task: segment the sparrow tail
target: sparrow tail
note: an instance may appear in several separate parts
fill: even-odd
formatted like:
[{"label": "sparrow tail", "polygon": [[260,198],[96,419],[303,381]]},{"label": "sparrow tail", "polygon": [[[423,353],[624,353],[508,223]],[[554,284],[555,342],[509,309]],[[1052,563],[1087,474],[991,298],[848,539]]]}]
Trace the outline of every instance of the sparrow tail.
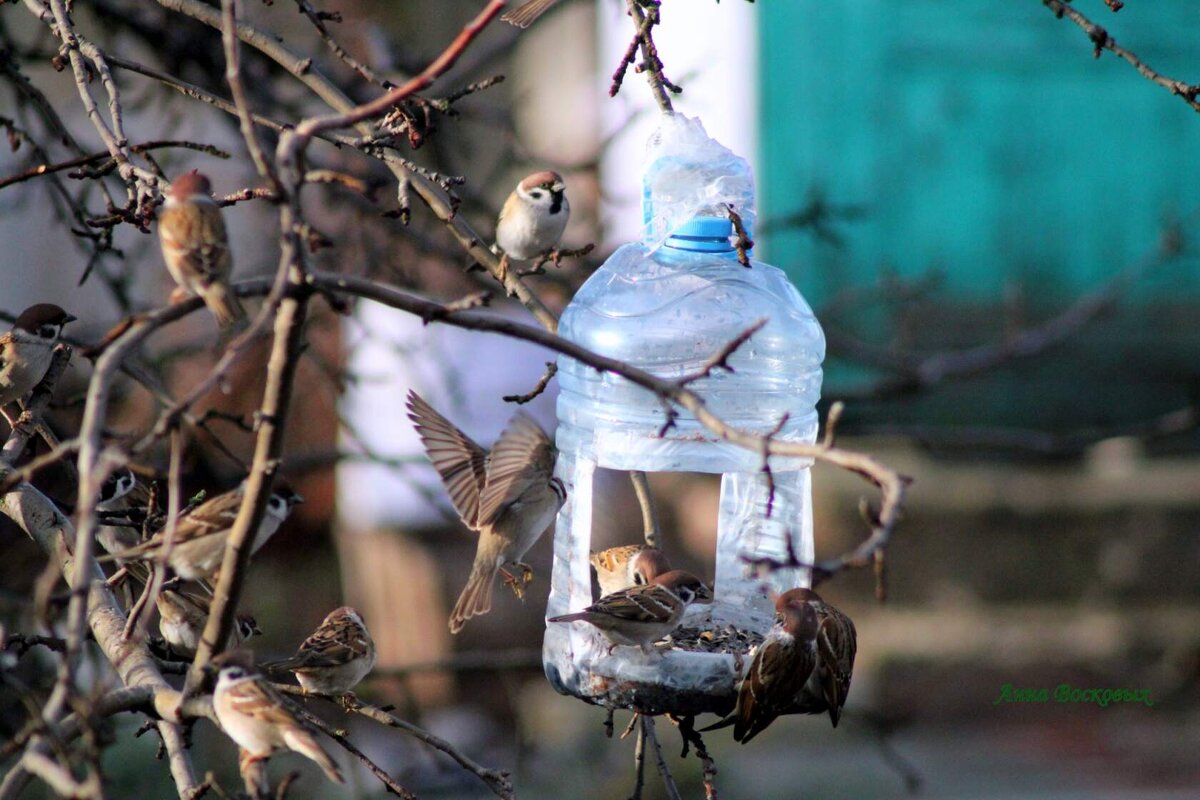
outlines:
[{"label": "sparrow tail", "polygon": [[482,566],[476,563],[473,567],[465,587],[462,592],[450,617],[449,627],[452,634],[457,634],[462,628],[466,621],[475,616],[486,614],[490,611],[497,567]]},{"label": "sparrow tail", "polygon": [[705,732],[712,731],[724,728],[734,724],[737,719],[736,712],[704,728],[698,729],[698,732]]},{"label": "sparrow tail", "polygon": [[337,765],[329,755],[315,740],[307,731],[296,729],[284,731],[283,737],[285,743],[291,749],[307,757],[319,765],[331,782],[344,783],[344,779]]},{"label": "sparrow tail", "polygon": [[225,328],[246,317],[246,312],[235,294],[222,284],[214,283],[204,289],[203,300],[221,328]]}]

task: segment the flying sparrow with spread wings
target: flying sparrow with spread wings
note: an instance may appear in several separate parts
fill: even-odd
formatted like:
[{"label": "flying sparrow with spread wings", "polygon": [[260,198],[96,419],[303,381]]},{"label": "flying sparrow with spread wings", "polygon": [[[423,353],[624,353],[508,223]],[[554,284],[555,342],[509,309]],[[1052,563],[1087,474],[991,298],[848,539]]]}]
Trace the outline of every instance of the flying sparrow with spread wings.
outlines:
[{"label": "flying sparrow with spread wings", "polygon": [[734,740],[745,744],[767,727],[779,716],[786,713],[814,671],[817,660],[817,640],[818,622],[816,612],[801,593],[806,590],[792,589],[776,598],[776,622],[757,649],[747,672],[740,685],[736,709],[728,717],[702,730],[706,731],[734,725]]},{"label": "flying sparrow with spread wings", "polygon": [[550,254],[561,239],[570,215],[570,205],[565,195],[565,183],[558,173],[546,170],[528,176],[519,182],[503,204],[496,226],[496,247],[502,255],[500,267],[502,281],[510,259],[527,260]]},{"label": "flying sparrow with spread wings", "polygon": [[[561,479],[552,476],[557,452],[548,436],[530,417],[520,412],[514,414],[489,454],[414,392],[409,392],[407,405],[410,417],[463,522],[480,534],[472,571],[451,615],[449,625],[452,634],[459,632],[467,620],[490,611],[495,576],[505,564],[514,563],[523,571],[526,583],[533,571],[519,561],[545,531],[564,502],[567,493]],[[519,597],[522,587],[509,575],[508,579]]]},{"label": "flying sparrow with spread wings", "polygon": [[652,651],[651,644],[675,629],[679,624],[688,605],[693,602],[707,603],[712,601],[712,592],[699,578],[683,570],[673,570],[656,577],[648,584],[629,588],[606,596],[579,612],[550,618],[546,621],[555,623],[579,621],[586,622],[598,628],[612,644],[609,653],[618,645],[639,646],[647,655]]},{"label": "flying sparrow with spread wings", "polygon": [[[244,482],[234,489],[211,498],[184,515],[178,520],[168,553],[165,527],[144,543],[108,556],[101,560],[123,560],[137,559],[162,561],[164,557],[173,571],[182,578],[189,580],[209,579],[218,571],[224,556],[224,550],[244,496]],[[296,504],[304,501],[283,479],[277,479],[261,521],[251,544],[251,552],[257,552],[277,530]]]},{"label": "flying sparrow with spread wings", "polygon": [[328,614],[318,628],[301,644],[294,657],[264,664],[263,668],[268,671],[293,671],[304,690],[328,694],[347,694],[372,670],[376,659],[376,647],[358,611],[345,605]]},{"label": "flying sparrow with spread wings", "polygon": [[191,293],[199,295],[223,329],[244,316],[245,312],[236,295],[228,286],[232,270],[232,259],[225,226],[219,206],[211,195],[211,181],[204,175],[194,170],[177,178],[171,185],[159,222],[159,235],[166,266],[182,293]]},{"label": "flying sparrow with spread wings", "polygon": [[0,337],[0,408],[15,401],[23,399],[42,381],[52,362],[54,348],[58,344],[64,325],[77,319],[55,304],[39,303],[25,309],[16,319],[11,329]]},{"label": "flying sparrow with spread wings", "polygon": [[817,665],[787,713],[818,714],[828,711],[832,724],[836,728],[850,688],[856,651],[856,631],[853,622],[846,614],[824,601],[816,592],[809,589],[796,589],[798,596],[814,610],[818,624],[816,639]]},{"label": "flying sparrow with spread wings", "polygon": [[630,544],[611,548],[591,554],[590,561],[596,573],[601,597],[635,586],[648,584],[656,577],[669,571],[671,567],[664,554],[659,550],[644,544]]},{"label": "flying sparrow with spread wings", "polygon": [[334,760],[317,742],[314,731],[292,710],[287,702],[265,678],[254,670],[252,658],[245,650],[222,654],[213,660],[212,665],[220,670],[213,701],[217,719],[225,733],[244,750],[243,763],[263,760],[280,751],[295,751],[316,762],[331,781],[342,784],[344,780]]}]

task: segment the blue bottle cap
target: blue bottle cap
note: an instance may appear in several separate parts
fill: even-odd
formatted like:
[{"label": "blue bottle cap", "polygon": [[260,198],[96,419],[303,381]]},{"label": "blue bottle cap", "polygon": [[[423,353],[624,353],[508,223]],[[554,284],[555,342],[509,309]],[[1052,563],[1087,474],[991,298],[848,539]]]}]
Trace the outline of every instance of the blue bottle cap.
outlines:
[{"label": "blue bottle cap", "polygon": [[678,249],[706,252],[725,252],[733,249],[729,240],[733,233],[733,226],[730,219],[723,217],[696,216],[673,231],[667,241],[666,246]]}]

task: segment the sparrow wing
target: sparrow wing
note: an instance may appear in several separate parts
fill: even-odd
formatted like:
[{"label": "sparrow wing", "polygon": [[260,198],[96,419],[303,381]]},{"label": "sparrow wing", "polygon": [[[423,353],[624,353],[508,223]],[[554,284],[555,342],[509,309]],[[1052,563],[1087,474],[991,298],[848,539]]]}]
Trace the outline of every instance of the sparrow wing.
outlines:
[{"label": "sparrow wing", "polygon": [[285,699],[265,680],[257,678],[253,680],[244,680],[229,688],[226,696],[233,711],[276,726],[292,727],[296,726],[303,727],[303,723],[287,708]]},{"label": "sparrow wing", "polygon": [[358,658],[365,657],[369,651],[369,644],[365,631],[342,616],[336,619],[330,624],[323,624],[302,643],[296,655],[286,661],[286,666],[272,665],[292,670],[304,670],[314,668],[340,666]]},{"label": "sparrow wing", "polygon": [[850,618],[834,608],[826,606],[827,613],[821,616],[817,639],[817,647],[819,658],[819,679],[832,723],[836,727],[842,708],[846,701],[852,677],[853,665],[856,652],[856,631]]},{"label": "sparrow wing", "polygon": [[[234,490],[217,495],[206,501],[179,519],[176,528],[176,541],[186,541],[228,530],[233,525],[243,498],[242,492]],[[161,539],[166,533],[165,527],[155,534],[154,539]]]},{"label": "sparrow wing", "polygon": [[672,592],[656,584],[635,587],[608,595],[580,612],[553,618],[549,621],[558,622],[581,620],[590,621],[599,618],[606,618],[639,624],[665,623],[670,621],[679,609],[680,601]]},{"label": "sparrow wing", "polygon": [[6,365],[4,357],[4,353],[8,346],[13,343],[14,337],[11,331],[9,331],[0,336],[0,371],[3,371]]},{"label": "sparrow wing", "polygon": [[532,489],[546,488],[554,465],[554,446],[542,428],[526,414],[517,412],[493,447],[488,460],[486,483],[482,491],[477,521],[479,527],[495,522],[503,510]]},{"label": "sparrow wing", "polygon": [[502,15],[500,19],[522,29],[528,28],[533,22],[554,4],[558,0],[530,0],[517,8]]},{"label": "sparrow wing", "polygon": [[481,495],[487,479],[487,453],[473,440],[439,413],[414,391],[410,391],[407,400],[409,415],[431,461],[441,477],[455,508],[468,526],[476,529]]},{"label": "sparrow wing", "polygon": [[740,688],[734,734],[734,739],[744,744],[770,725],[789,705],[808,679],[815,665],[816,655],[811,639],[801,643],[789,634],[770,636],[759,649]]}]

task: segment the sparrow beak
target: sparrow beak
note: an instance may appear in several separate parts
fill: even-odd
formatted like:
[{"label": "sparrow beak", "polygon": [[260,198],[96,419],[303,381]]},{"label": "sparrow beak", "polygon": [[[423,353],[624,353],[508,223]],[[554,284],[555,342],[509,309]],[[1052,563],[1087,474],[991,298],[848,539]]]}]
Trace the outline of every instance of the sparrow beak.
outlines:
[{"label": "sparrow beak", "polygon": [[298,493],[293,493],[293,504],[302,504],[305,502],[305,498]]},{"label": "sparrow beak", "polygon": [[68,313],[64,315],[63,325],[64,325],[77,320],[77,317]]},{"label": "sparrow beak", "polygon": [[562,193],[565,189],[565,183],[561,181],[556,181],[551,185],[550,190],[555,193]]}]

